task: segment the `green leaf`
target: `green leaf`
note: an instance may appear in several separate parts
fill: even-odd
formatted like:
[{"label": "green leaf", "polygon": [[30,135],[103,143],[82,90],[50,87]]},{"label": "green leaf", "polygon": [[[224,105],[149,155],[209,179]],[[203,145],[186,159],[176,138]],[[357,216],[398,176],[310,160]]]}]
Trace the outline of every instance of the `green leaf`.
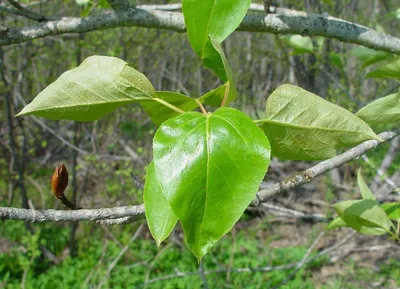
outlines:
[{"label": "green leaf", "polygon": [[352,200],[340,202],[335,204],[334,208],[339,215],[345,222],[347,224],[354,229],[362,233],[372,235],[381,235],[390,232],[391,221],[390,220],[383,209],[381,208],[375,200],[369,200]]},{"label": "green leaf", "polygon": [[390,219],[400,222],[400,203],[398,202],[394,202],[392,203],[386,203],[381,205],[381,206],[384,210]]},{"label": "green leaf", "polygon": [[79,121],[93,121],[98,119],[119,107],[128,103],[136,102],[153,98],[155,94],[154,88],[146,77],[141,73],[131,67],[124,61],[115,57],[93,56],[86,59],[78,67],[64,73],[54,82],[47,87],[29,104],[17,115],[33,115],[45,117],[51,119],[69,119]]},{"label": "green leaf", "polygon": [[[238,220],[255,195],[268,167],[270,158],[270,146],[267,138],[248,116],[232,108],[220,108],[213,113],[203,114],[195,112],[189,112],[168,120],[161,125],[154,138],[153,149],[154,175],[161,181],[162,191],[174,212],[181,222],[185,235],[186,242],[199,261],[223,235],[227,233]],[[152,195],[153,191],[146,191],[147,195]],[[147,182],[158,180],[147,178]]]},{"label": "green leaf", "polygon": [[370,103],[364,107],[359,110],[356,114],[359,118],[363,119],[366,122],[371,125],[378,125],[388,123],[392,123],[400,120],[400,92],[393,94],[378,99]]},{"label": "green leaf", "polygon": [[153,237],[156,241],[158,246],[168,237],[175,226],[178,219],[172,210],[168,202],[162,192],[162,185],[156,175],[153,162],[151,162],[147,170],[146,177],[144,192],[144,201],[146,217],[149,229]]},{"label": "green leaf", "polygon": [[357,180],[360,191],[363,199],[367,199],[376,200],[375,196],[373,194],[365,182],[364,178],[363,178],[361,173],[361,169],[359,169],[357,175]]},{"label": "green leaf", "polygon": [[243,19],[250,5],[251,0],[182,0],[182,8],[188,35],[190,42],[195,52],[202,58],[204,54],[204,49],[209,37],[213,39],[218,43],[222,43],[239,25]]},{"label": "green leaf", "polygon": [[290,46],[294,48],[298,52],[295,54],[308,53],[313,53],[314,49],[312,41],[310,37],[306,36],[304,37],[300,35],[294,35],[290,36],[284,36],[283,38],[286,43]]},{"label": "green leaf", "polygon": [[[179,113],[164,105],[152,99],[148,99],[150,100],[141,101],[142,106],[153,122],[155,124],[158,126],[168,119],[172,118],[180,114]],[[194,109],[198,106],[195,100],[185,95],[177,93],[166,91],[157,91],[155,97],[163,100],[167,102],[184,111],[189,111]]]},{"label": "green leaf", "polygon": [[338,217],[337,217],[328,224],[327,229],[330,230],[343,227],[350,227],[342,218]]},{"label": "green leaf", "polygon": [[210,38],[208,43],[207,41],[204,57],[203,60],[204,66],[214,71],[220,79],[226,82],[224,85],[225,88],[223,93],[209,94],[208,97],[204,98],[205,103],[214,106],[220,106],[223,99],[225,95],[225,90],[228,89],[228,93],[226,103],[227,104],[236,99],[237,95],[237,92],[231,69],[227,61],[221,46],[217,42]]},{"label": "green leaf", "polygon": [[[231,70],[227,62],[226,58],[220,45],[239,25],[243,19],[250,5],[251,0],[182,0],[182,7],[189,39],[192,46],[197,55],[201,58],[205,67],[211,69],[224,82],[229,82],[229,93],[225,104],[227,104],[236,98],[237,93]],[[213,106],[220,106],[222,98],[218,103],[213,99],[209,99],[211,103],[205,102]]]},{"label": "green leaf", "polygon": [[384,78],[400,78],[400,59],[396,61],[386,65],[382,66],[376,70],[372,71],[367,74],[367,77]]},{"label": "green leaf", "polygon": [[386,52],[376,50],[360,46],[355,48],[351,50],[351,54],[356,57],[361,61],[363,68],[364,68],[371,65],[388,58],[391,57],[391,54]]},{"label": "green leaf", "polygon": [[350,112],[343,108],[333,104],[314,94],[294,85],[284,84],[277,88],[268,98],[266,108],[266,118],[255,122],[261,123],[263,129],[271,143],[272,150],[272,154],[282,159],[299,160],[317,160],[329,158],[335,156],[337,149],[346,146],[353,146],[361,142],[371,139],[379,140],[379,138],[365,122]]}]

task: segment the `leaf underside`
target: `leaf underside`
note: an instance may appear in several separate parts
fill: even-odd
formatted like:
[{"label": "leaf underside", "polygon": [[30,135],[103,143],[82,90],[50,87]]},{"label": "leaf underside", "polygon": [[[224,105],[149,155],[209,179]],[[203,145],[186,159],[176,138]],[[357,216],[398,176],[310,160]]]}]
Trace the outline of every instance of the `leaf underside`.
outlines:
[{"label": "leaf underside", "polygon": [[317,160],[329,158],[335,156],[337,149],[346,146],[353,146],[366,140],[372,139],[379,140],[379,138],[365,122],[350,112],[343,108],[333,104],[314,94],[294,85],[284,84],[277,88],[268,98],[266,108],[266,118],[260,121],[264,130],[270,141],[273,155],[283,159],[298,160]]}]

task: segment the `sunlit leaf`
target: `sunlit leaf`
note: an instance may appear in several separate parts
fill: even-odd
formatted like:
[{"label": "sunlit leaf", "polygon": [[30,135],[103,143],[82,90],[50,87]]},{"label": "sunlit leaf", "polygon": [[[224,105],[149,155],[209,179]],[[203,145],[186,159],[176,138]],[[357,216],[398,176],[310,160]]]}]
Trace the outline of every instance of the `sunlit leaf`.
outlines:
[{"label": "sunlit leaf", "polygon": [[[237,221],[254,197],[267,169],[270,158],[270,148],[268,140],[264,134],[253,122],[248,116],[232,108],[220,108],[213,113],[205,115],[197,112],[189,112],[164,122],[158,130],[154,138],[153,148],[154,178],[147,177],[147,183],[154,182],[160,183],[162,192],[168,201],[172,209],[181,222],[184,231],[187,244],[199,260],[208,252],[215,242],[228,232]],[[151,189],[147,189],[146,195],[154,194]]]},{"label": "sunlit leaf", "polygon": [[178,219],[172,210],[163,194],[162,189],[162,185],[159,180],[155,173],[153,161],[147,169],[145,186],[143,199],[144,198],[145,209],[147,222],[151,233],[153,237],[156,241],[158,245],[167,238],[175,226]]},{"label": "sunlit leaf", "polygon": [[100,118],[106,114],[125,104],[153,98],[155,94],[154,88],[149,81],[144,75],[128,65],[125,61],[114,57],[97,56],[93,56],[86,59],[78,67],[64,73],[54,82],[47,87],[29,104],[17,115],[33,115],[45,117],[51,119],[69,119],[79,121],[93,121]]},{"label": "sunlit leaf", "polygon": [[392,54],[382,51],[380,51],[361,46],[355,48],[351,50],[351,54],[356,57],[361,61],[362,65],[364,68],[371,65],[383,60],[387,59],[392,56],[390,55]]},{"label": "sunlit leaf", "polygon": [[373,139],[378,140],[379,138],[365,122],[350,112],[343,108],[327,101],[320,97],[299,87],[288,84],[284,84],[277,88],[268,98],[266,108],[266,118],[258,121],[262,126],[271,143],[272,151],[273,155],[283,159],[300,160],[315,160],[324,159],[335,156],[337,149],[346,146],[353,146],[363,141]]}]

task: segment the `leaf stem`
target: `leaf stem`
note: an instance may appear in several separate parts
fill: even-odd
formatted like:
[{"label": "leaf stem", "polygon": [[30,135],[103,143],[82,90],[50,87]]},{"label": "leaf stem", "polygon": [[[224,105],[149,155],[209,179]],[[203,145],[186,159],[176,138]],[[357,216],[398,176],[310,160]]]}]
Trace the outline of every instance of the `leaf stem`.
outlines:
[{"label": "leaf stem", "polygon": [[154,101],[158,102],[163,105],[181,114],[185,113],[184,111],[173,105],[159,98],[153,98]]},{"label": "leaf stem", "polygon": [[226,82],[226,87],[223,99],[221,105],[221,107],[224,107],[226,104],[229,93],[230,87],[230,82],[228,82],[230,81]]},{"label": "leaf stem", "polygon": [[195,101],[199,107],[202,112],[202,113],[206,115],[207,113],[207,112],[202,104],[199,99],[195,99]]}]

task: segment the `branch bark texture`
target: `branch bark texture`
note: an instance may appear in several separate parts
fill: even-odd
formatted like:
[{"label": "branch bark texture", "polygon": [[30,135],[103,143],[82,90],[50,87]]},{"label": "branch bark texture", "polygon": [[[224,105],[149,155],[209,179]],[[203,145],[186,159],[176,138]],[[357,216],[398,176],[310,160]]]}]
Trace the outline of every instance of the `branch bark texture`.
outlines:
[{"label": "branch bark texture", "polygon": [[[313,14],[292,10],[275,8],[273,12],[277,12],[279,14],[263,14],[247,15],[241,24],[238,28],[239,31],[263,32],[279,34],[298,34],[312,36],[321,36],[329,38],[334,38],[346,42],[353,43],[379,50],[400,54],[400,39],[390,35],[382,33],[361,25],[336,18],[317,14]],[[0,39],[0,45],[7,45],[29,41],[47,36],[58,35],[69,33],[81,33],[110,28],[132,26],[162,29],[182,32],[186,31],[182,13],[162,10],[148,10],[145,6],[140,9],[130,9],[82,18],[65,17],[56,21],[48,21],[32,26],[20,28],[9,28]]]},{"label": "branch bark texture", "polygon": [[[101,224],[107,225],[111,225],[131,223],[141,219],[145,218],[145,214],[144,205],[129,206],[109,208],[93,209],[84,209],[71,211],[67,210],[34,210],[5,207],[0,207],[0,219],[22,220],[28,222],[50,222],[73,221],[95,221]],[[301,186],[309,182],[314,178],[328,171],[360,156],[366,152],[374,148],[381,143],[389,140],[400,134],[400,130],[393,132],[385,132],[378,135],[383,142],[372,140],[364,142],[357,146],[341,154],[327,160],[323,161],[308,169],[271,186],[268,189],[260,190],[251,205],[256,206],[265,202],[272,197],[291,189]]]}]

